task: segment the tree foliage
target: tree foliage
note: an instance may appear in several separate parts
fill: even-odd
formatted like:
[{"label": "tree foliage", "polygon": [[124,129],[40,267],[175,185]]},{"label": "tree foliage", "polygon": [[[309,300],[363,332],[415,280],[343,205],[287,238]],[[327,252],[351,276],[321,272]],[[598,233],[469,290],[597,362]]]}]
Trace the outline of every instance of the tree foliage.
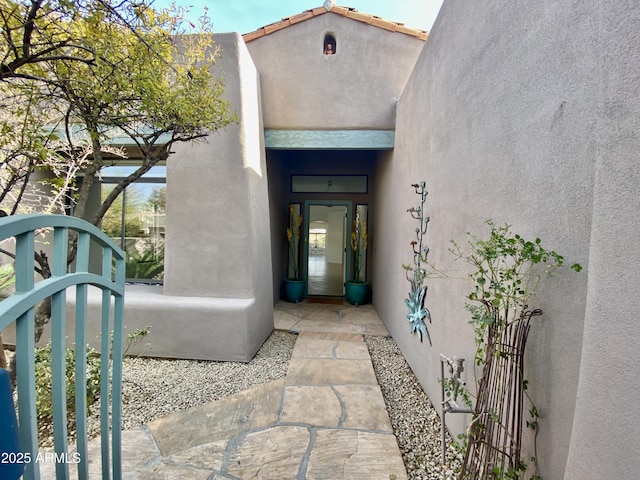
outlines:
[{"label": "tree foliage", "polygon": [[[2,107],[0,130],[16,132],[15,137],[1,144],[2,188],[15,193],[3,197],[2,206],[16,212],[21,199],[15,192],[17,186],[26,184],[31,174],[39,168],[47,168],[59,179],[62,170],[50,167],[57,162],[72,168],[61,176],[73,178],[77,173],[83,179],[75,193],[72,181],[61,186],[62,196],[72,193],[76,215],[98,224],[109,207],[126,186],[139,178],[159,161],[166,160],[174,143],[201,139],[234,121],[235,117],[223,95],[224,85],[212,72],[220,52],[213,41],[210,19],[205,14],[196,25],[185,20],[186,10],[174,7],[158,12],[144,2],[96,0],[41,1],[19,2],[0,0],[0,84],[6,97],[24,108],[16,109],[6,100]],[[140,161],[138,169],[119,183],[94,214],[89,217],[86,208],[89,192],[101,167],[126,154],[123,150],[109,146],[114,136],[135,147],[131,150]]]},{"label": "tree foliage", "polygon": [[[223,96],[225,86],[215,75],[215,64],[220,52],[214,44],[210,19],[205,14],[195,24],[186,20],[187,10],[173,6],[163,12],[153,9],[149,0],[0,0],[0,207],[8,213],[20,213],[31,210],[51,212],[73,206],[73,214],[98,225],[109,207],[123,190],[159,162],[167,159],[175,142],[197,141],[237,120]],[[135,156],[137,169],[118,183],[104,199],[96,212],[86,212],[90,191],[102,167],[116,163],[126,155]],[[36,254],[37,270],[44,278],[51,276],[47,257],[41,252]],[[37,332],[46,323],[50,307],[44,301],[36,316]],[[113,138],[132,147],[125,149],[113,145]],[[68,255],[70,261],[76,256],[73,241]],[[35,182],[34,173],[41,173],[44,181]]]},{"label": "tree foliage", "polygon": [[94,64],[96,57],[94,50],[89,42],[74,31],[74,24],[78,18],[103,17],[106,21],[127,23],[107,1],[84,1],[80,0],[64,1],[56,1],[34,0],[25,2],[9,0],[0,0],[0,52],[2,56],[0,64],[0,80],[15,79],[30,81],[46,82],[50,81],[47,64],[65,61]]}]

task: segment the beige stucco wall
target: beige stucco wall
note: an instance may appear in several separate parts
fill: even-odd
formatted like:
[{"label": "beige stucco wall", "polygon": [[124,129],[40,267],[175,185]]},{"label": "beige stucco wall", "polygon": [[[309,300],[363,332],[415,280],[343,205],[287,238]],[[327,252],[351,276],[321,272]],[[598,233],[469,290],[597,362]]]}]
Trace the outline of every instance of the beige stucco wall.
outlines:
[{"label": "beige stucco wall", "polygon": [[[238,33],[216,35],[215,40],[223,52],[214,73],[223,76],[225,81],[225,95],[238,115],[239,122],[209,136],[204,142],[175,145],[167,164],[167,194],[164,296],[175,299],[178,310],[180,302],[190,312],[190,325],[180,325],[196,337],[204,331],[212,333],[214,341],[201,342],[201,349],[210,359],[241,360],[248,361],[273,329],[273,307],[269,208],[266,165],[260,106],[259,76],[243,41]],[[180,356],[193,355],[193,349],[180,352]],[[205,297],[209,302],[184,298]]]},{"label": "beige stucco wall", "polygon": [[[615,6],[596,0],[575,3],[516,3],[505,0],[466,2],[447,0],[399,102],[394,158],[377,172],[376,194],[386,199],[376,211],[376,221],[387,226],[378,230],[378,253],[374,259],[374,303],[435,405],[440,399],[438,354],[473,356],[472,334],[464,304],[471,285],[455,278],[430,280],[426,303],[431,312],[433,348],[410,335],[403,301],[409,289],[399,265],[410,262],[410,245],[415,224],[404,211],[418,200],[409,184],[425,179],[429,191],[426,208],[431,218],[427,239],[431,260],[455,277],[464,277],[463,265],[452,261],[448,240],[465,241],[465,232],[486,233],[485,218],[513,224],[513,230],[528,238],[540,237],[546,246],[564,255],[568,264],[578,262],[587,268],[580,275],[568,270],[545,283],[533,304],[545,313],[534,322],[529,338],[526,376],[542,417],[538,448],[542,478],[634,478],[638,469],[638,446],[628,441],[639,432],[638,405],[633,399],[638,390],[638,375],[633,370],[633,329],[638,303],[631,293],[639,290],[638,175],[636,171],[638,146],[638,7],[634,2]],[[460,432],[469,418],[449,416],[454,432]]]},{"label": "beige stucco wall", "polygon": [[[240,37],[236,34],[219,34],[215,38],[223,53],[218,62],[215,73],[225,78],[225,97],[232,101],[232,109],[237,111],[240,122],[211,135],[201,142],[175,145],[167,163],[167,212],[164,293],[171,295],[216,296],[249,296],[255,293],[255,277],[265,265],[251,260],[262,252],[256,250],[255,238],[264,227],[268,232],[269,218],[268,210],[256,211],[256,205],[261,197],[267,198],[264,146],[260,120],[257,73]],[[259,245],[269,245],[268,238]]]},{"label": "beige stucco wall", "polygon": [[593,480],[605,478],[636,478],[640,469],[640,447],[637,441],[640,431],[640,377],[637,366],[639,293],[640,289],[640,174],[638,170],[640,145],[640,81],[638,76],[640,61],[640,6],[635,2],[615,2],[593,1],[591,6],[599,14],[594,16],[596,42],[595,53],[600,60],[597,70],[597,90],[593,100],[597,127],[592,228],[590,242],[589,281],[581,366],[570,449],[565,478],[573,480]]},{"label": "beige stucco wall", "polygon": [[[246,43],[260,74],[265,128],[280,129],[394,129],[396,103],[425,41],[400,33],[394,33],[329,12]],[[336,55],[325,56],[322,51],[324,36],[330,32],[336,37],[337,51]]]}]

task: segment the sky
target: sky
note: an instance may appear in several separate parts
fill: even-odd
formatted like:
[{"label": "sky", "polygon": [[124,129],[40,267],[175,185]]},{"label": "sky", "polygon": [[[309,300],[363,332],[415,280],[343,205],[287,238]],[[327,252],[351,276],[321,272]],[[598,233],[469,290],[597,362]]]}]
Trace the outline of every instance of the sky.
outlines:
[{"label": "sky", "polygon": [[[153,4],[155,8],[163,8],[172,3],[186,7],[191,7],[190,12],[196,18],[202,14],[204,7],[208,7],[208,13],[213,21],[213,29],[215,33],[220,33],[234,31],[242,34],[250,32],[266,25],[297,14],[310,9],[323,6],[325,0],[154,0]],[[403,23],[408,27],[429,31],[436,18],[442,4],[443,0],[335,0],[336,5],[355,8],[359,12],[375,15],[394,22]]]}]

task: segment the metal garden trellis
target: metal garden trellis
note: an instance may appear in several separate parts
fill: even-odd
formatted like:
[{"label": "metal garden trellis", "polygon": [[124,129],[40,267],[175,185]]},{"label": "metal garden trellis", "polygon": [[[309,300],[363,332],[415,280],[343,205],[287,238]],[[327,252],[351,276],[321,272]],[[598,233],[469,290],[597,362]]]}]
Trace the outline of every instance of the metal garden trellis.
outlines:
[{"label": "metal garden trellis", "polygon": [[520,318],[503,328],[489,328],[485,362],[478,388],[477,398],[472,422],[469,428],[468,443],[460,479],[492,478],[521,470],[521,448],[524,392],[523,385],[523,369],[525,347],[532,317],[542,315],[542,311],[537,309],[532,311],[524,311]]}]

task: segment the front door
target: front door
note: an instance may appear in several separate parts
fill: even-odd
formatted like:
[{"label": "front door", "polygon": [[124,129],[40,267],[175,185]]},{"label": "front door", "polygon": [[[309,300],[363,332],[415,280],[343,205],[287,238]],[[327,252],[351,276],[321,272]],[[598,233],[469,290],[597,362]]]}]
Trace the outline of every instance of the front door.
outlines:
[{"label": "front door", "polygon": [[307,201],[305,205],[303,263],[307,280],[307,294],[311,296],[344,296],[344,284],[347,277],[350,252],[348,248],[348,227],[351,214],[351,201]]}]

